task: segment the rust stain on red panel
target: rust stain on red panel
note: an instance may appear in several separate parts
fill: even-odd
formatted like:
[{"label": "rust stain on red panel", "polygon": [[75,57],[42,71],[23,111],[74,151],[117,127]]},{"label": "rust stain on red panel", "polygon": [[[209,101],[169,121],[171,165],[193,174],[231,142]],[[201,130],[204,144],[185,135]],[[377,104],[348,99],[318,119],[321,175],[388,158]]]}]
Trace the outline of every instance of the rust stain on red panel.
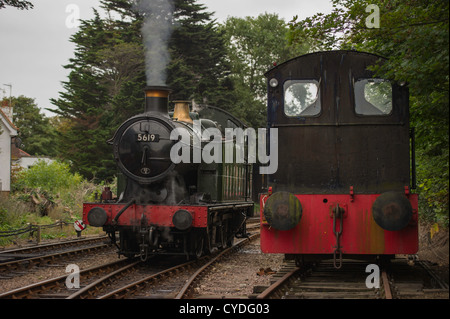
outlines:
[{"label": "rust stain on red panel", "polygon": [[[371,207],[379,194],[348,196],[350,195],[332,195],[296,195],[303,207],[303,216],[299,223],[294,229],[287,231],[276,230],[264,221],[263,212],[266,197],[262,197],[260,202],[261,212],[261,250],[266,253],[303,254],[332,254],[336,246],[336,237],[333,232],[333,219],[329,212],[337,205],[346,211],[343,216],[343,230],[340,242],[343,254],[415,254],[418,248],[417,227],[417,214],[406,228],[399,231],[387,231],[378,226],[372,216]],[[417,212],[417,195],[410,195],[409,198],[413,207]]]}]

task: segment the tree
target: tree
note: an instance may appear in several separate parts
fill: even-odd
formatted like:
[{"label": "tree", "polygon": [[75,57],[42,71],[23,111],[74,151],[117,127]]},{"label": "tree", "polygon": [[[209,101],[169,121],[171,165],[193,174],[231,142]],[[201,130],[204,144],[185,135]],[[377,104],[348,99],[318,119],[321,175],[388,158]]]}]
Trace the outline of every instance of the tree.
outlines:
[{"label": "tree", "polygon": [[32,155],[56,156],[57,152],[55,147],[56,133],[55,129],[51,125],[49,119],[40,113],[40,109],[36,104],[34,99],[22,96],[12,98],[14,123],[19,129],[18,134],[22,141],[23,146],[22,147],[26,152]]},{"label": "tree", "polygon": [[[58,108],[55,112],[65,120],[60,128],[60,155],[73,163],[73,169],[88,178],[109,179],[117,172],[110,145],[106,144],[120,124],[126,119],[143,111],[144,88],[146,84],[143,41],[141,31],[144,14],[137,11],[133,5],[136,1],[118,0],[102,0],[101,4],[106,13],[102,18],[97,11],[91,20],[82,21],[79,31],[70,39],[76,46],[74,56],[66,67],[71,70],[68,81],[64,82],[65,91],[60,93],[60,98],[52,101]],[[194,0],[185,1],[177,0],[175,3],[173,40],[169,41],[169,49],[173,59],[168,68],[168,85],[175,91],[171,98],[194,98],[200,102],[206,101],[217,106],[225,105],[227,90],[227,68],[223,61],[225,50],[210,13],[204,12],[204,6],[196,4]]]},{"label": "tree", "polygon": [[126,87],[126,82],[140,75],[136,68],[124,70],[121,65],[130,66],[138,63],[129,51],[132,46],[130,39],[130,30],[110,20],[103,20],[96,11],[93,19],[82,22],[80,29],[70,40],[76,44],[75,56],[65,68],[71,69],[68,81],[63,83],[66,92],[60,92],[60,98],[52,101],[58,108],[55,112],[66,120],[63,130],[59,132],[59,149],[62,157],[71,161],[74,170],[91,179],[95,177],[101,180],[111,178],[114,173],[115,166],[110,149],[106,142],[112,135],[122,116],[128,116],[136,106],[125,102],[120,110],[114,102],[122,87]]},{"label": "tree", "polygon": [[307,42],[297,45],[290,45],[287,39],[288,25],[275,14],[264,13],[256,17],[237,18],[230,16],[221,28],[226,40],[227,52],[227,57],[232,67],[232,77],[238,99],[237,103],[233,109],[237,115],[247,120],[254,127],[266,127],[266,98],[267,86],[264,74],[275,63],[283,62],[298,55],[307,52],[308,47]]},{"label": "tree", "polygon": [[[319,14],[301,21],[294,18],[290,23],[290,40],[295,43],[302,42],[305,38],[316,39],[312,46],[316,49],[355,49],[381,55],[388,58],[387,63],[371,67],[378,76],[400,82],[406,82],[410,90],[410,103],[412,126],[416,127],[419,190],[421,194],[421,209],[432,219],[445,219],[448,224],[449,176],[449,142],[448,136],[449,126],[449,2],[438,0],[414,0],[404,1],[396,0],[386,1],[378,0],[368,2],[352,0],[333,0],[334,11],[327,15]],[[380,28],[370,28],[370,15],[374,4],[380,11]]]},{"label": "tree", "polygon": [[[204,5],[198,4],[196,0],[172,0],[174,8],[173,15],[166,18],[172,20],[171,36],[168,45],[168,52],[170,56],[170,61],[167,67],[167,79],[166,84],[173,90],[172,99],[194,99],[199,103],[206,102],[215,106],[227,108],[227,101],[229,97],[229,82],[227,78],[230,68],[225,59],[225,45],[221,34],[217,29],[217,25],[212,19],[212,13],[207,12]],[[121,21],[134,22],[139,26],[139,46],[143,41],[140,30],[143,20],[149,14],[148,5],[159,5],[165,1],[155,2],[120,0],[102,0],[102,7],[106,10],[118,13],[121,17]],[[145,66],[152,69],[151,65]]]},{"label": "tree", "polygon": [[31,9],[34,7],[32,3],[30,1],[18,0],[0,0],[0,9],[5,8],[7,5],[15,7],[19,9]]},{"label": "tree", "polygon": [[222,34],[217,28],[216,24],[212,17],[212,13],[207,12],[204,5],[198,4],[196,0],[176,0],[174,16],[175,25],[169,45],[171,60],[168,70],[168,84],[174,91],[172,95],[173,99],[194,99],[199,103],[204,103],[227,109],[229,109],[230,98],[229,94],[230,84],[228,80],[230,67],[225,58],[226,49]]}]

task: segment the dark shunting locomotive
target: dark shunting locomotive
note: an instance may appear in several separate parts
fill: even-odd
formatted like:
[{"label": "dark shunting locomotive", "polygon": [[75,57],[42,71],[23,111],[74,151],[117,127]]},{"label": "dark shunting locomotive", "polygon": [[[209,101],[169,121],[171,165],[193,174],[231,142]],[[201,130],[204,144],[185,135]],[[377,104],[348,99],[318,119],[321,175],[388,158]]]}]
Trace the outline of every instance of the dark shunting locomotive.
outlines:
[{"label": "dark shunting locomotive", "polygon": [[[203,148],[210,141],[201,134],[204,129],[216,128],[223,134],[226,128],[244,127],[242,122],[227,112],[213,107],[206,107],[198,113],[189,112],[189,105],[184,101],[175,102],[174,114],[168,112],[170,90],[165,87],[147,87],[145,93],[145,112],[126,120],[117,130],[114,136],[109,142],[112,146],[115,160],[123,177],[119,179],[118,198],[113,200],[110,190],[103,192],[101,203],[84,203],[83,208],[83,221],[89,225],[103,228],[118,246],[120,254],[130,257],[138,255],[143,259],[154,254],[180,254],[188,256],[199,256],[210,251],[216,247],[220,248],[231,245],[235,235],[246,235],[245,219],[253,214],[253,203],[250,198],[252,173],[251,166],[246,163],[238,163],[193,161],[176,163],[171,160],[170,152],[177,141],[171,139],[171,132],[178,128],[187,135],[187,140],[192,142],[187,147],[193,152],[195,147]],[[233,147],[243,147],[232,140],[222,143],[224,149],[227,143],[233,143]],[[196,129],[193,120],[201,124],[201,130]],[[119,232],[119,240],[115,237]]]},{"label": "dark shunting locomotive", "polygon": [[397,254],[415,254],[418,249],[418,197],[410,191],[414,182],[414,147],[409,122],[409,94],[406,86],[375,77],[368,67],[385,60],[375,55],[352,51],[331,51],[314,53],[298,57],[275,67],[266,73],[268,81],[268,127],[278,130],[279,166],[277,173],[268,176],[268,193],[261,195],[261,248],[264,253],[282,253],[299,263],[323,259],[334,258],[336,268],[341,266],[343,256],[354,258],[380,257],[389,258]]}]

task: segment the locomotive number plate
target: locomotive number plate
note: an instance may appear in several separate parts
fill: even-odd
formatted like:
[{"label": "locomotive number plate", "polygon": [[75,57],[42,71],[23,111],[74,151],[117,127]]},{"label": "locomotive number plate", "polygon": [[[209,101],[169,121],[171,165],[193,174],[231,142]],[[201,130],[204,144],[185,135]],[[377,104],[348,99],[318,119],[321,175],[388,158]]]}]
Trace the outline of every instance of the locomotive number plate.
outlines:
[{"label": "locomotive number plate", "polygon": [[149,134],[145,133],[143,134],[137,134],[136,137],[136,141],[139,142],[159,142],[159,135],[157,134]]}]

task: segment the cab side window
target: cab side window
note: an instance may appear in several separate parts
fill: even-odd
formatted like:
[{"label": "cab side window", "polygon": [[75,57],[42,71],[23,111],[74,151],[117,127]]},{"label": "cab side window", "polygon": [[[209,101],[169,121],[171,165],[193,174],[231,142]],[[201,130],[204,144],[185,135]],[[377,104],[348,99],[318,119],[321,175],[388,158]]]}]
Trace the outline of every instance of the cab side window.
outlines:
[{"label": "cab side window", "polygon": [[373,116],[383,116],[390,115],[393,109],[392,96],[392,86],[389,81],[381,79],[361,79],[356,81],[354,85],[355,103],[355,110],[358,115]]},{"label": "cab side window", "polygon": [[284,83],[284,111],[287,116],[294,117],[303,116],[301,117],[315,116],[319,115],[321,111],[320,94],[320,89],[319,82],[312,80],[289,80]]}]

